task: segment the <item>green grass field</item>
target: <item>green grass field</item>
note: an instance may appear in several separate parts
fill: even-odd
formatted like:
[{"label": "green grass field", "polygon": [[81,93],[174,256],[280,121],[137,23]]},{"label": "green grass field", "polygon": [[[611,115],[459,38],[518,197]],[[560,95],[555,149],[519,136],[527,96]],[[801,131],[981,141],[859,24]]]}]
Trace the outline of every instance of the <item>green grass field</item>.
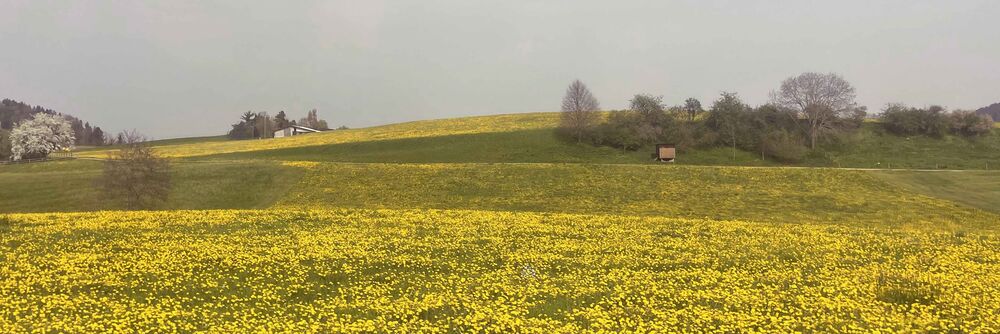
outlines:
[{"label": "green grass field", "polygon": [[[192,163],[174,163],[172,169],[173,188],[168,200],[160,209],[185,209],[266,208],[282,196],[301,178],[302,170],[272,162],[262,161],[258,162]],[[101,161],[74,160],[5,166],[0,167],[0,212],[64,212],[118,209],[120,205],[102,198],[95,184],[102,171]]]},{"label": "green grass field", "polygon": [[966,229],[992,228],[1000,224],[999,216],[947,201],[909,192],[873,177],[869,172],[828,169],[799,169],[630,165],[546,164],[355,164],[322,163],[311,165],[299,185],[276,204],[277,208],[373,208],[406,209],[418,208],[634,215],[792,223],[844,224],[878,227],[916,226],[952,231]]},{"label": "green grass field", "polygon": [[952,172],[928,172],[888,171],[887,172],[872,173],[880,178],[909,190],[976,207],[993,212],[1000,213],[1000,171],[974,171]]},{"label": "green grass field", "polygon": [[877,124],[869,123],[850,140],[841,146],[828,149],[821,160],[808,162],[814,165],[873,168],[943,169],[1000,169],[1000,134],[996,130],[992,135],[981,138],[971,139],[953,136],[946,136],[942,139],[923,137],[901,137],[885,133],[879,129]]}]

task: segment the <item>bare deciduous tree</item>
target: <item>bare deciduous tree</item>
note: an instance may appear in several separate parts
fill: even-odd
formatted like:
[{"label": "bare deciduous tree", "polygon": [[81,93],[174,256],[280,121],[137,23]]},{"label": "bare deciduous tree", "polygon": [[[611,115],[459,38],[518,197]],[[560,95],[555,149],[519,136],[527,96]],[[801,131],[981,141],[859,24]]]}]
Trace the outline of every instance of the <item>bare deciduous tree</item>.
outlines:
[{"label": "bare deciduous tree", "polygon": [[598,100],[594,97],[585,84],[576,79],[567,89],[566,94],[562,102],[561,126],[566,129],[572,132],[578,142],[582,141],[585,131],[597,123],[599,116],[598,112],[600,108]]},{"label": "bare deciduous tree", "polygon": [[108,199],[122,202],[127,209],[149,209],[167,200],[171,184],[170,180],[169,165],[166,160],[155,155],[151,147],[146,145],[144,136],[133,130],[124,132],[118,136],[122,139],[122,148],[110,154],[104,165],[103,175],[98,181],[98,185]]},{"label": "bare deciduous tree", "polygon": [[855,91],[852,85],[839,75],[832,73],[826,74],[807,72],[795,77],[791,77],[783,81],[779,90],[771,93],[771,99],[773,103],[790,111],[794,117],[801,117],[808,122],[806,131],[809,137],[811,148],[815,149],[818,137],[838,124],[838,120],[856,110]]}]

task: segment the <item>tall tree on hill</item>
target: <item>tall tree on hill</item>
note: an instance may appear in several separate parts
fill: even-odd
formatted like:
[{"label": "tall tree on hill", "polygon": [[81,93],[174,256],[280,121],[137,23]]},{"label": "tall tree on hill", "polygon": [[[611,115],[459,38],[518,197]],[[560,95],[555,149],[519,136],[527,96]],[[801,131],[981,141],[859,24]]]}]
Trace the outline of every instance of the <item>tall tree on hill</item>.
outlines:
[{"label": "tall tree on hill", "polygon": [[83,126],[82,133],[77,133],[77,145],[92,145],[91,138],[92,140],[93,129],[87,121]]},{"label": "tall tree on hill", "polygon": [[299,121],[298,125],[309,127],[318,130],[329,130],[328,123],[318,117],[318,113],[316,109],[313,109],[307,112],[307,116]]},{"label": "tall tree on hill", "polygon": [[630,101],[630,110],[638,113],[646,118],[652,118],[657,117],[665,112],[665,107],[662,101],[662,96],[655,96],[647,94],[637,94]]},{"label": "tall tree on hill", "polygon": [[697,99],[692,97],[685,100],[685,103],[683,108],[687,113],[689,117],[689,120],[693,121],[697,115],[699,113],[703,112],[701,102]]},{"label": "tall tree on hill", "polygon": [[582,142],[584,135],[588,129],[592,127],[598,122],[599,118],[598,112],[600,108],[598,101],[589,90],[586,85],[579,80],[575,80],[570,84],[562,101],[561,127],[574,135],[578,142]]},{"label": "tall tree on hill", "polygon": [[283,110],[278,112],[274,118],[275,128],[276,130],[285,128],[291,125],[291,123],[288,119],[286,114]]},{"label": "tall tree on hill", "polygon": [[263,138],[269,138],[273,136],[274,128],[274,121],[267,112],[260,112],[254,117],[255,128],[258,137]]},{"label": "tall tree on hill", "polygon": [[6,160],[10,158],[11,154],[11,143],[9,137],[9,131],[0,128],[0,160]]},{"label": "tall tree on hill", "polygon": [[738,134],[740,133],[742,126],[749,125],[745,121],[749,107],[740,99],[736,93],[727,92],[723,92],[720,97],[712,105],[706,124],[712,129],[725,135],[727,144],[731,144],[734,161],[736,159]]},{"label": "tall tree on hill", "polygon": [[807,72],[783,81],[779,90],[771,93],[772,103],[787,109],[794,117],[803,119],[807,122],[806,132],[809,137],[811,149],[815,149],[819,137],[831,130],[845,117],[857,109],[855,90],[853,86],[839,75],[832,73],[826,74]]},{"label": "tall tree on hill", "polygon": [[256,118],[256,114],[251,111],[246,111],[241,117],[242,122],[245,124],[245,129],[247,138],[256,138],[256,126],[255,122]]},{"label": "tall tree on hill", "polygon": [[99,127],[94,127],[91,133],[91,139],[88,141],[93,145],[98,145],[98,146],[106,144],[105,138],[105,134],[101,128]]},{"label": "tall tree on hill", "polygon": [[652,136],[646,136],[655,139],[660,137],[664,133],[672,131],[675,125],[675,119],[666,113],[666,107],[662,101],[662,96],[655,96],[648,94],[637,94],[630,101],[630,111],[637,114],[641,119],[646,131],[650,131],[656,135]]}]

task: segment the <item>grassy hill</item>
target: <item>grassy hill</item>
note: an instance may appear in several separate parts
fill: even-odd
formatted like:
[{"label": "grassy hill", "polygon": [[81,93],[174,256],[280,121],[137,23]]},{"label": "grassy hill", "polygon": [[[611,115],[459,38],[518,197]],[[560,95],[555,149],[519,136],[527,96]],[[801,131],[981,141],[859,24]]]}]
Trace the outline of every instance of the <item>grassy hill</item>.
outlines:
[{"label": "grassy hill", "polygon": [[[461,332],[705,331],[818,332],[989,332],[1000,326],[993,314],[1000,309],[998,171],[948,171],[944,169],[975,168],[1000,157],[996,135],[978,140],[907,138],[884,135],[870,124],[843,145],[815,152],[803,165],[873,167],[931,167],[946,171],[926,172],[783,167],[752,152],[733,152],[724,148],[682,152],[678,165],[652,163],[646,149],[634,152],[564,142],[554,135],[557,113],[535,113],[414,122],[277,139],[236,141],[215,137],[153,141],[153,146],[171,159],[174,188],[163,210],[120,212],[116,204],[101,199],[93,184],[103,168],[100,161],[77,160],[0,167],[0,292],[0,327],[0,333],[44,327],[50,331],[119,331],[142,328],[179,331],[400,332],[434,330]],[[83,157],[104,157],[109,148],[82,150]]]},{"label": "grassy hill", "polygon": [[939,139],[920,136],[910,137],[901,137],[883,132],[877,123],[867,123],[859,132],[843,144],[829,148],[819,154],[823,159],[810,161],[813,165],[827,165],[851,167],[876,168],[946,169],[1000,169],[1000,131],[994,130],[992,135],[975,139],[971,139],[949,135]]},{"label": "grassy hill", "polygon": [[1000,171],[974,171],[930,173],[926,172],[900,171],[873,172],[872,175],[916,193],[921,193],[991,211],[1000,214]]},{"label": "grassy hill", "polygon": [[[281,161],[299,161],[365,163],[446,163],[450,164],[519,163],[649,164],[658,166],[648,170],[635,169],[634,175],[618,175],[627,180],[613,195],[627,197],[628,192],[648,188],[642,180],[678,171],[650,161],[651,148],[631,152],[563,141],[556,136],[554,129],[558,122],[558,113],[528,113],[412,122],[359,129],[341,130],[277,139],[231,141],[221,137],[180,138],[150,142],[158,152],[175,160],[176,190],[165,208],[187,209],[267,207],[286,197],[284,192],[302,176],[302,170],[281,165]],[[861,131],[841,145],[814,152],[802,165],[874,168],[913,168],[942,169],[1000,167],[1000,134],[974,140],[952,137],[942,139],[897,137],[883,133],[875,124],[867,124]],[[9,184],[0,191],[14,199],[0,202],[0,212],[78,211],[116,208],[100,200],[91,186],[101,169],[97,162],[63,163],[48,167],[0,166],[0,184]],[[957,195],[967,182],[987,195],[1000,189],[995,183],[978,181],[971,178],[955,180],[950,189],[931,186],[913,187],[925,177],[923,173],[899,173],[879,179],[904,191],[937,197],[988,210],[996,210],[997,203],[987,196],[977,199]],[[735,161],[729,148],[681,151],[678,165],[699,165],[778,166],[777,162],[767,160],[752,152],[738,151]],[[334,181],[313,179],[303,187],[363,187],[379,181],[380,175],[372,173],[364,184],[350,179]],[[83,150],[77,154],[83,157],[105,157],[109,148]],[[553,175],[543,173],[524,180],[552,185]],[[696,188],[698,182],[717,182],[695,175],[685,187]],[[323,207],[359,207],[347,202],[331,201]],[[644,210],[611,211],[634,215]],[[389,171],[381,165],[369,165],[372,170]],[[534,207],[539,211],[559,209],[555,207]],[[758,216],[726,216],[730,218],[762,218]],[[582,184],[581,191],[586,193],[591,184]],[[331,166],[330,174],[343,171]],[[385,175],[384,179],[399,179],[394,175]],[[453,177],[484,177],[457,174]],[[614,186],[614,182],[606,182],[601,187]],[[580,170],[567,170],[563,173],[576,173]],[[461,206],[467,209],[478,209],[474,206]],[[489,209],[511,209],[503,206]],[[516,172],[534,171],[528,168]],[[807,191],[822,191],[806,187]],[[46,190],[32,192],[31,188]]]},{"label": "grassy hill", "polygon": [[907,227],[951,231],[1000,228],[1000,216],[900,188],[874,177],[869,172],[831,169],[798,169],[637,165],[531,164],[382,164],[298,163],[309,170],[300,184],[275,204],[277,208],[309,209],[314,208],[458,209],[469,210],[518,211],[656,216],[801,224],[805,223],[878,227]]},{"label": "grassy hill", "polygon": [[[517,114],[409,122],[359,129],[337,130],[322,133],[272,139],[232,141],[209,140],[196,142],[167,142],[155,146],[161,155],[169,157],[189,157],[221,154],[226,153],[270,150],[311,146],[330,145],[368,141],[389,140],[497,132],[502,132],[550,128],[558,121],[558,113],[529,113]],[[84,157],[104,157],[106,153],[102,150],[89,150],[79,153]]]},{"label": "grassy hill", "polygon": [[[612,148],[567,142],[557,137],[554,130],[558,123],[558,113],[527,113],[411,122],[359,129],[339,130],[287,138],[235,141],[225,141],[218,137],[207,137],[202,140],[170,140],[153,143],[164,156],[193,159],[241,160],[252,159],[336,162],[476,163],[525,162],[572,163],[651,163],[652,146],[632,152],[623,152]],[[841,143],[814,152],[798,165],[810,166],[871,168],[962,169],[1000,169],[1000,133],[977,139],[948,136],[942,139],[919,137],[901,137],[883,133],[875,123],[866,123],[862,129]],[[762,166],[783,165],[769,159],[761,159],[759,152],[738,151],[735,160],[728,148],[710,148],[680,152],[678,164]],[[105,157],[103,150],[85,150],[78,154],[84,157]]]}]

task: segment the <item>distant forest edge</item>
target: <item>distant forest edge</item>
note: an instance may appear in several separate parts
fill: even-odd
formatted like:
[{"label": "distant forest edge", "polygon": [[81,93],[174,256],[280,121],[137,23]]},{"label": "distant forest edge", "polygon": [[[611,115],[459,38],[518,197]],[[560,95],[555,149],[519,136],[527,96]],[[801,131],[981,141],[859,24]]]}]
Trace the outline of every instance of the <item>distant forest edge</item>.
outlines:
[{"label": "distant forest edge", "polygon": [[995,122],[1000,122],[1000,103],[995,103],[991,105],[977,110],[976,113],[978,114],[990,116]]},{"label": "distant forest edge", "polygon": [[33,106],[26,103],[10,99],[2,99],[0,103],[0,160],[6,160],[21,156],[12,149],[12,130],[20,124],[34,120],[36,115],[45,114],[64,118],[70,129],[66,132],[73,132],[72,142],[67,135],[65,145],[71,144],[79,146],[101,146],[112,141],[112,137],[100,128],[73,116],[61,113],[38,105]]},{"label": "distant forest edge", "polygon": [[98,126],[93,126],[88,122],[82,120],[71,115],[61,113],[46,108],[39,105],[33,106],[26,103],[10,99],[3,99],[0,103],[0,129],[5,134],[11,130],[18,124],[24,121],[32,118],[35,114],[42,113],[61,116],[67,119],[70,123],[75,136],[75,145],[92,146],[104,145],[112,137],[106,133]]}]

